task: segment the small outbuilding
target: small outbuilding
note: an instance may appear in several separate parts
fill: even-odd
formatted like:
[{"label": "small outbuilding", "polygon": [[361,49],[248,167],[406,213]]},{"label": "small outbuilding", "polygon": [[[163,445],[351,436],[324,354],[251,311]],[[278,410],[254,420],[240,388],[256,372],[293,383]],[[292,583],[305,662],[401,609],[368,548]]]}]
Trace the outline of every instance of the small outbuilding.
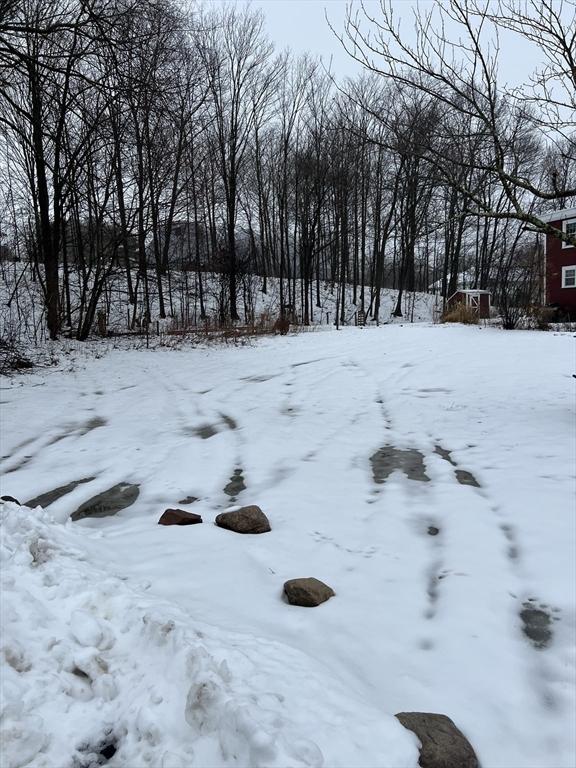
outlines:
[{"label": "small outbuilding", "polygon": [[452,294],[447,300],[448,307],[454,307],[460,304],[477,312],[480,319],[490,318],[491,295],[490,291],[478,289],[461,289]]}]

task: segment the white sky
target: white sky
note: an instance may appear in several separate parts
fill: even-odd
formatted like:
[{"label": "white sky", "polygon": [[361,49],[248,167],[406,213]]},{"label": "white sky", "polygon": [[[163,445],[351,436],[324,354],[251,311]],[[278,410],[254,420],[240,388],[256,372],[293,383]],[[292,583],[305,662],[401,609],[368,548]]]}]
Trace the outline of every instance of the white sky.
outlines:
[{"label": "white sky", "polygon": [[[268,35],[278,49],[289,47],[296,53],[308,52],[321,56],[326,66],[332,61],[332,71],[338,78],[357,73],[361,67],[349,57],[335,38],[325,19],[327,15],[335,29],[343,31],[347,0],[252,0],[251,6],[262,9],[265,15]],[[501,80],[516,85],[526,81],[537,64],[537,51],[531,46],[519,40],[517,36],[505,32],[501,39],[500,66]],[[395,15],[402,20],[402,27],[408,33],[413,29],[412,14],[417,0],[393,0]],[[363,0],[368,11],[378,15],[379,0]],[[425,9],[433,5],[433,0],[420,0],[419,5]]]},{"label": "white sky", "polygon": [[[251,5],[262,9],[266,17],[268,34],[279,49],[288,47],[296,53],[308,52],[320,56],[327,67],[332,59],[332,71],[340,77],[358,72],[362,68],[348,56],[328,26],[325,16],[327,15],[336,30],[343,31],[347,0],[252,0]],[[369,1],[374,6],[374,0]]]}]

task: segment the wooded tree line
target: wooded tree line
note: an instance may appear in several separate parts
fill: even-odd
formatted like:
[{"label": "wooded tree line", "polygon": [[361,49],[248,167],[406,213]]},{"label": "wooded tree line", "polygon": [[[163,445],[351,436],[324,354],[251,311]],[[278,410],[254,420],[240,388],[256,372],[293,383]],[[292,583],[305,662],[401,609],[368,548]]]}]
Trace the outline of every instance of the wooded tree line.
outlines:
[{"label": "wooded tree line", "polygon": [[[311,322],[324,280],[343,293],[351,287],[356,306],[380,321],[380,288],[397,289],[396,315],[402,314],[403,294],[436,286],[444,297],[453,293],[464,274],[469,286],[492,289],[501,306],[538,301],[541,237],[552,228],[538,217],[542,210],[570,205],[576,198],[576,17],[574,3],[551,0],[480,5],[468,0],[448,0],[414,16],[415,31],[407,36],[384,1],[376,18],[352,5],[344,28],[334,35],[365,68],[360,76],[338,83],[311,54],[300,57],[275,50],[266,37],[262,13],[239,5],[207,9],[166,0],[0,0],[0,255],[21,265],[40,287],[50,338],[71,327],[79,339],[88,338],[110,281],[122,277],[129,323],[175,314],[174,291],[194,291],[204,317],[207,273],[219,275],[221,321],[238,320],[247,307],[239,304],[244,277],[258,275],[259,289],[266,293],[270,277],[279,281],[280,314],[296,312],[304,324]],[[522,88],[506,88],[499,82],[495,28],[535,45],[544,64]],[[19,278],[7,298],[17,299]]]}]

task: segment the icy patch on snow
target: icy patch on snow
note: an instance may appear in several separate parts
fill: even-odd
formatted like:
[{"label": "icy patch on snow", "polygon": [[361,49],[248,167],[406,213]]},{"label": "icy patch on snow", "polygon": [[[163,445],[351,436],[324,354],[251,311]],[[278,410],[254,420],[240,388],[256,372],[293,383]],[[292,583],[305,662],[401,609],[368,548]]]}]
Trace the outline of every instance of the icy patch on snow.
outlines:
[{"label": "icy patch on snow", "polygon": [[41,508],[30,510],[11,503],[0,503],[3,532],[0,549],[2,601],[2,641],[0,660],[3,685],[0,718],[4,768],[72,766],[82,768],[103,764],[170,768],[199,766],[302,767],[372,765],[393,768],[416,767],[418,755],[414,739],[393,719],[360,701],[302,653],[277,643],[198,626],[182,611],[129,585],[93,565],[83,545],[83,534],[73,524],[59,525]]}]

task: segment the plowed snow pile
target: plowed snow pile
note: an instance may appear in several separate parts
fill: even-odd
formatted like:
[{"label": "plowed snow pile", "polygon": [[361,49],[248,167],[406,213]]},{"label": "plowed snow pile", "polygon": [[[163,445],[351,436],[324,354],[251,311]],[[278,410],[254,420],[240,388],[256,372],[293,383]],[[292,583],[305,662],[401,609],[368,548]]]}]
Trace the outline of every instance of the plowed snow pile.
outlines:
[{"label": "plowed snow pile", "polygon": [[102,571],[90,558],[72,524],[59,524],[39,508],[31,510],[0,502],[3,533],[1,548],[2,628],[2,768],[95,766],[106,763],[111,766],[183,768],[194,766],[348,766],[374,764],[398,768],[418,765],[416,741],[395,720],[358,700],[299,652],[281,644],[221,631],[201,624],[178,609]]}]

